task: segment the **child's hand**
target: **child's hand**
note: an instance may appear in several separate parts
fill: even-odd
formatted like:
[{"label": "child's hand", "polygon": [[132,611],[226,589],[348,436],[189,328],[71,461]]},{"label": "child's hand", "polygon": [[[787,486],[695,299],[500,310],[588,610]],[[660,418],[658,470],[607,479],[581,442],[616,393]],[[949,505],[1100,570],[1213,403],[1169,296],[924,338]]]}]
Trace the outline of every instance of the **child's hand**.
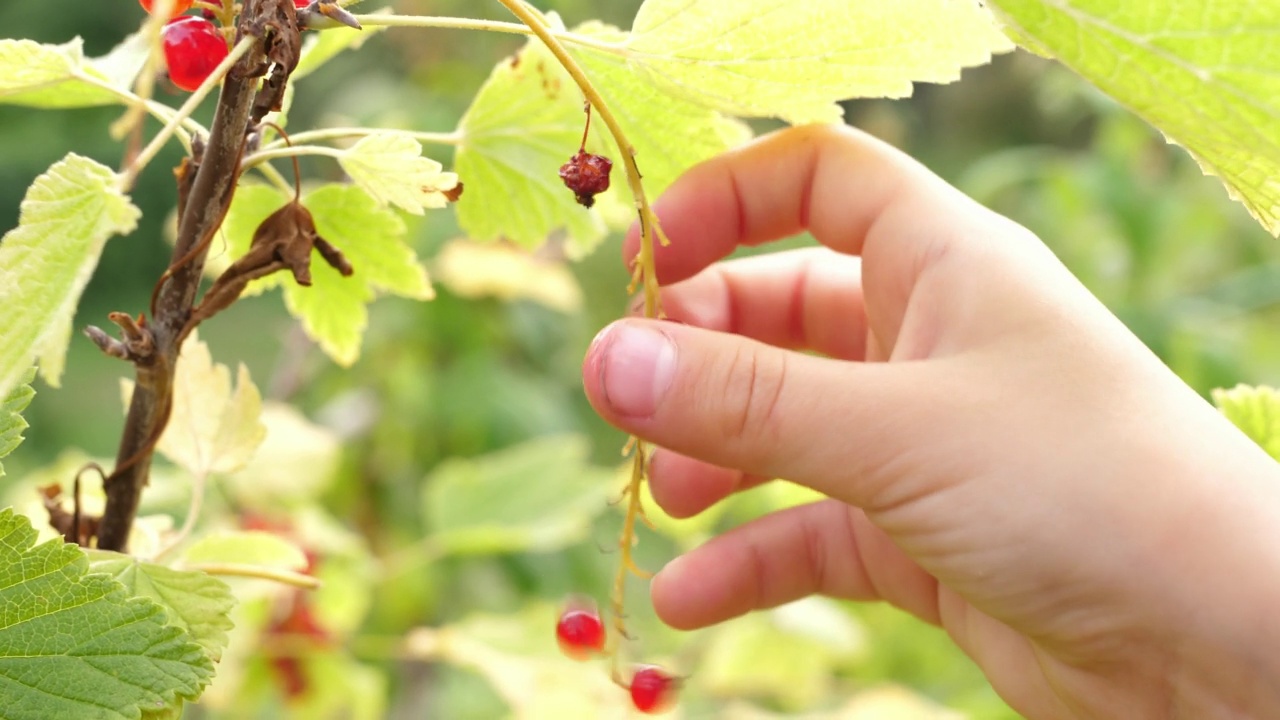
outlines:
[{"label": "child's hand", "polygon": [[[979,206],[901,153],[847,128],[809,127],[781,132],[692,170],[657,205],[671,244],[656,255],[670,322],[623,320],[595,340],[583,372],[595,408],[613,424],[664,447],[653,459],[653,494],[670,513],[685,517],[763,479],[781,477],[819,490],[832,500],[775,514],[732,531],[668,565],[652,582],[655,608],[673,626],[691,629],[816,593],[861,600],[884,599],[946,629],[1015,709],[1031,718],[1280,717],[1280,472],[1274,462],[1171,373],[1027,231]],[[808,228],[827,247],[713,265],[739,245],[760,244]]]}]

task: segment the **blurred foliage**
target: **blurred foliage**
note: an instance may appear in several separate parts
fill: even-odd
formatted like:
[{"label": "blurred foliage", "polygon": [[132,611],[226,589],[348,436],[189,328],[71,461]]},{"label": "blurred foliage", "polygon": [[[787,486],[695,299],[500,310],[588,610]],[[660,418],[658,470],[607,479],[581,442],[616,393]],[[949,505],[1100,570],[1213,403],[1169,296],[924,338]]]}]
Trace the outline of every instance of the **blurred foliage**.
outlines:
[{"label": "blurred foliage", "polygon": [[[619,519],[606,501],[620,486],[617,451],[624,439],[593,416],[580,390],[579,363],[592,334],[624,310],[626,277],[614,243],[567,267],[553,249],[516,261],[466,249],[447,213],[408,219],[414,250],[433,261],[440,295],[433,303],[386,299],[373,306],[363,357],[350,371],[334,367],[293,328],[273,295],[246,300],[201,330],[218,361],[246,363],[265,397],[268,438],[248,470],[216,482],[206,511],[211,522],[283,531],[306,549],[325,588],[312,593],[238,582],[237,626],[208,700],[194,717],[365,718],[624,717],[622,692],[607,686],[605,669],[560,659],[551,634],[558,603],[572,592],[605,597],[615,558],[608,553]],[[956,86],[922,86],[911,101],[848,103],[848,121],[906,149],[973,196],[1037,232],[1093,291],[1200,393],[1238,382],[1280,383],[1280,265],[1269,237],[1179,150],[1067,72],[1021,52],[970,72]],[[691,674],[678,717],[770,717],[783,712],[830,713],[806,717],[952,717],[933,702],[976,718],[1016,718],[944,634],[886,607],[810,600],[688,636],[663,628],[649,613],[646,589],[633,582],[630,601],[645,657]],[[373,125],[449,131],[495,63],[521,45],[519,37],[392,29],[299,83],[291,126]],[[72,448],[109,456],[121,424],[117,363],[74,341],[62,391],[42,387],[28,413],[30,441],[7,461],[2,499],[26,506],[35,472]],[[11,228],[26,184],[70,149],[113,165],[122,151],[105,131],[115,111],[38,113],[0,106],[0,225]],[[139,232],[110,246],[83,304],[80,325],[143,304],[167,257],[163,230],[172,206],[171,155],[142,178],[134,197],[146,215]],[[53,42],[82,34],[91,55],[103,52],[135,26],[142,12],[130,0],[90,3],[58,0],[0,6],[0,34]],[[777,482],[734,499],[702,519],[660,522],[638,548],[641,566],[654,567],[714,532],[811,496]],[[626,26],[639,0],[563,0],[538,4],[560,10],[570,24],[595,17]],[[468,0],[413,0],[394,4],[401,12],[506,17],[499,5]],[[187,488],[180,474],[161,470],[144,511],[185,514]],[[309,178],[338,179],[334,164],[304,163]],[[532,687],[545,707],[520,707]]]}]

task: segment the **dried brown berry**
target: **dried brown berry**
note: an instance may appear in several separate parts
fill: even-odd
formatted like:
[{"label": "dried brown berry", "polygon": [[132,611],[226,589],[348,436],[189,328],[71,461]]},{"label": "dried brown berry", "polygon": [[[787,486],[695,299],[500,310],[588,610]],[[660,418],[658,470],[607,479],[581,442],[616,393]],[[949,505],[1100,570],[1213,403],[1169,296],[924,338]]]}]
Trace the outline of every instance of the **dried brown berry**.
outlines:
[{"label": "dried brown berry", "polygon": [[567,187],[574,192],[577,200],[582,205],[589,208],[594,205],[595,195],[606,191],[610,185],[610,175],[613,164],[608,158],[581,150],[559,169],[559,175]]}]

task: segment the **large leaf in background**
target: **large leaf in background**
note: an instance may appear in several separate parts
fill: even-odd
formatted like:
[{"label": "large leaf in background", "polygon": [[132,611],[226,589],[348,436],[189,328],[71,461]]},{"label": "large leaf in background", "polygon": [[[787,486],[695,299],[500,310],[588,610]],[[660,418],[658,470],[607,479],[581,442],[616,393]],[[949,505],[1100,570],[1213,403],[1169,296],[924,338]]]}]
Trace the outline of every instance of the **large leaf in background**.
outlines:
[{"label": "large leaf in background", "polygon": [[[345,51],[358,49],[366,42],[379,33],[387,29],[386,26],[369,26],[359,30],[346,27],[329,28],[321,32],[306,33],[298,64],[290,75],[290,79],[295,81],[310,74],[339,54]],[[376,12],[385,13],[386,9]]]},{"label": "large leaf in background", "polygon": [[[579,149],[585,121],[582,93],[554,58],[535,40],[515,56],[499,64],[462,120],[456,169],[468,187],[458,204],[459,222],[472,238],[484,241],[505,238],[527,247],[536,247],[555,231],[563,228],[573,242],[572,254],[586,254],[604,234],[599,215],[580,206],[558,176],[559,167]],[[752,132],[744,124],[699,104],[662,92],[614,54],[572,45],[574,53],[625,128],[638,160],[647,194],[658,196],[684,169],[748,140]],[[597,117],[587,149],[607,154],[614,162],[612,194],[626,196],[626,182],[619,152]],[[573,32],[600,44],[621,43],[626,33],[601,23],[587,23]],[[634,219],[629,198],[620,205],[628,209],[622,220],[628,223]]]},{"label": "large leaf in background", "polygon": [[1280,235],[1280,75],[1280,3],[1234,0],[1185,0],[1178,2],[1091,0],[994,0],[990,3],[1008,23],[1011,35],[1035,51],[1051,55],[1101,88],[1191,152],[1206,173],[1221,177],[1232,197],[1242,202],[1270,233]]},{"label": "large leaf in background", "polygon": [[166,624],[166,610],[148,599],[130,598],[121,584],[102,574],[88,574],[89,562],[80,548],[54,540],[34,547],[36,533],[27,518],[0,510],[0,696],[5,702],[0,710],[8,720],[38,720],[44,718],[75,718],[79,720],[134,720],[143,708],[157,710],[198,696],[213,674],[212,665],[203,648],[193,642],[180,628]]},{"label": "large leaf in background", "polygon": [[228,641],[228,632],[234,627],[228,616],[235,604],[230,588],[219,580],[201,572],[179,570],[143,561],[131,556],[107,551],[89,550],[90,572],[107,574],[122,584],[131,596],[147,598],[162,606],[168,612],[169,622],[187,632],[195,642],[199,643],[213,662],[219,662]]},{"label": "large leaf in background", "polygon": [[0,239],[0,306],[8,310],[0,316],[0,395],[6,395],[28,370],[34,357],[39,361],[41,374],[51,385],[58,385],[71,332],[71,324],[81,293],[91,277],[106,242],[111,236],[132,232],[141,213],[116,186],[117,175],[104,165],[71,153],[34,181],[21,205],[20,225]]},{"label": "large leaf in background", "polygon": [[[21,415],[36,394],[30,384],[34,377],[34,367],[21,379],[20,384],[11,389],[0,404],[0,459],[8,455],[24,440],[22,433],[29,425]],[[4,476],[4,468],[0,463],[0,477]]]},{"label": "large leaf in background", "polygon": [[[627,138],[635,149],[646,192],[655,197],[668,187],[682,172],[697,163],[717,155],[750,139],[753,133],[745,124],[696,102],[666,93],[651,83],[641,69],[633,63],[622,64],[616,55],[581,48],[574,53],[625,129]],[[589,23],[574,29],[575,33],[589,36],[604,42],[623,42],[627,36],[623,31],[597,23]],[[620,189],[626,186],[621,162],[615,162],[616,182]],[[616,146],[609,140],[609,156],[619,158]],[[598,137],[607,137],[601,122],[596,128]],[[627,221],[635,220],[633,212]]]},{"label": "large leaf in background", "polygon": [[[338,364],[349,367],[357,360],[368,317],[367,305],[383,292],[418,300],[430,300],[434,295],[425,269],[406,241],[407,227],[396,213],[379,205],[368,193],[358,186],[327,184],[304,196],[303,203],[312,214],[319,234],[339,248],[355,267],[352,277],[343,277],[315,254],[311,265],[313,286],[300,287],[284,273],[277,273],[250,284],[248,294],[283,284],[286,307],[300,320],[307,333]],[[229,244],[224,256],[228,261],[240,257],[249,248],[255,228],[289,199],[274,188],[258,185],[240,187],[222,228]]]},{"label": "large leaf in background", "polygon": [[141,66],[132,60],[125,64],[119,54],[104,58],[108,67],[106,72],[84,58],[82,39],[76,38],[62,45],[41,44],[30,40],[0,39],[0,103],[43,108],[81,108],[121,103],[120,93],[109,89],[117,83],[131,81],[131,75],[121,71],[128,66],[134,75]]},{"label": "large leaf in background", "polygon": [[1280,392],[1273,388],[1239,385],[1234,388],[1213,390],[1213,401],[1225,416],[1276,460],[1280,460]]},{"label": "large leaf in background", "polygon": [[588,533],[590,521],[606,508],[608,496],[621,486],[617,470],[590,466],[588,462],[588,444],[584,438],[573,436],[548,436],[478,458],[446,460],[425,480],[424,503],[429,532],[446,551],[460,553],[494,553],[556,550],[582,540]]},{"label": "large leaf in background", "polygon": [[458,128],[462,138],[456,153],[455,169],[467,188],[457,203],[458,222],[471,238],[484,241],[506,239],[528,248],[539,246],[555,231],[564,230],[571,244],[583,249],[594,247],[605,234],[605,224],[598,214],[577,204],[571,191],[565,189],[557,170],[578,150],[585,120],[580,94],[550,54],[536,41],[531,41],[525,48],[496,67],[461,120]]},{"label": "large leaf in background", "polygon": [[988,63],[992,54],[1013,49],[976,0],[826,0],[647,0],[637,13],[630,36],[618,49],[631,66],[665,91],[735,116],[778,117],[792,123],[837,121],[843,113],[836,102],[853,97],[902,97],[910,94],[913,82],[950,82],[958,79],[963,68]]}]

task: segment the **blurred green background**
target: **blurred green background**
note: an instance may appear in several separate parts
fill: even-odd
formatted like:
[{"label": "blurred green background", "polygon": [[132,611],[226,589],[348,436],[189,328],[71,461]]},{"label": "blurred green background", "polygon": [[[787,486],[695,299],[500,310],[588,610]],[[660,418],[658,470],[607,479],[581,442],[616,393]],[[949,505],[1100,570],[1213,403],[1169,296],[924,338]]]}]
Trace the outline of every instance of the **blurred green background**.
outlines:
[{"label": "blurred green background", "polygon": [[[461,296],[444,284],[431,304],[385,299],[374,306],[362,360],[350,371],[334,367],[296,330],[275,294],[245,300],[200,330],[221,363],[245,362],[265,396],[294,404],[342,446],[331,465],[289,467],[290,474],[324,476],[281,504],[230,482],[211,506],[212,517],[253,511],[292,528],[334,568],[327,588],[309,601],[262,593],[241,618],[247,649],[269,647],[274,617],[299,603],[313,603],[330,636],[299,651],[310,692],[347,693],[289,700],[280,650],[224,661],[221,695],[205,713],[219,717],[556,717],[511,699],[561,683],[598,681],[604,670],[561,666],[550,638],[557,604],[573,592],[606,598],[619,516],[606,502],[622,478],[614,472],[623,438],[594,417],[581,392],[578,364],[593,333],[623,311],[626,282],[615,239],[566,272],[581,296],[555,308],[533,300]],[[1280,381],[1280,334],[1274,333],[1280,284],[1274,241],[1181,151],[1070,74],[1039,58],[1015,52],[949,86],[921,86],[910,101],[850,101],[847,120],[905,149],[976,198],[1036,231],[1098,296],[1195,389]],[[1015,717],[941,633],[887,609],[817,601],[686,637],[661,629],[651,617],[641,583],[633,583],[630,604],[644,659],[659,659],[691,675],[683,717],[757,717],[751,713],[832,713],[832,717],[930,717],[924,698],[977,718]],[[391,30],[299,84],[291,128],[361,124],[450,131],[493,65],[521,45],[520,38],[442,30]],[[11,486],[71,448],[110,457],[122,424],[118,380],[124,368],[77,339],[61,390],[39,387],[26,444],[6,462]],[[52,113],[0,106],[0,228],[15,226],[20,198],[33,178],[70,150],[116,166],[122,151],[106,132],[118,109]],[[163,228],[174,202],[172,151],[144,175],[133,198],[146,215],[137,233],[110,243],[76,324],[103,324],[109,310],[141,310],[168,257]],[[103,53],[139,24],[141,11],[133,0],[90,3],[56,0],[0,6],[0,35],[57,43],[81,35],[91,56]],[[701,521],[662,523],[641,544],[641,564],[652,568],[714,531],[808,497],[780,484],[746,494]],[[536,4],[561,11],[569,25],[595,17],[626,26],[639,0],[563,0]],[[472,0],[417,0],[392,3],[399,12],[507,19],[500,5]],[[430,265],[458,230],[446,211],[414,223],[414,244]],[[308,178],[337,178],[333,164],[304,164]],[[184,512],[179,491],[152,509]],[[420,630],[414,649],[399,644],[412,627]],[[503,677],[538,681],[504,688]]]}]

